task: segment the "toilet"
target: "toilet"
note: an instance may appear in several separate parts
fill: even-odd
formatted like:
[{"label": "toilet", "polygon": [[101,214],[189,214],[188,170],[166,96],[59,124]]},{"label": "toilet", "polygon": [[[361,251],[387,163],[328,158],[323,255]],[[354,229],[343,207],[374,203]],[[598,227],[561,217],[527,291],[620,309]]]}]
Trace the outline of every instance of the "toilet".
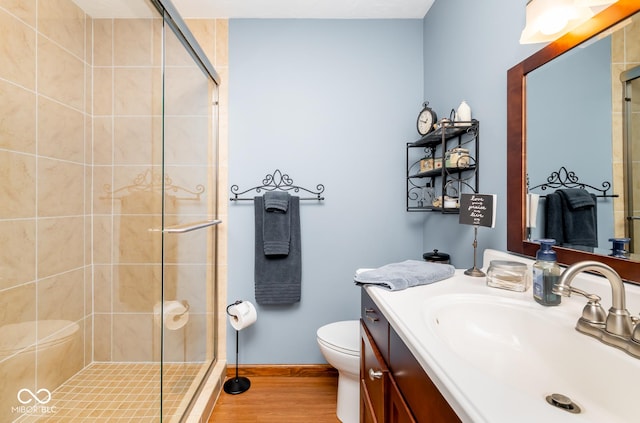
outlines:
[{"label": "toilet", "polygon": [[334,322],[323,326],[317,330],[317,341],[323,355],[329,364],[338,370],[337,418],[343,423],[359,423],[359,381],[360,359],[360,324],[358,320]]}]

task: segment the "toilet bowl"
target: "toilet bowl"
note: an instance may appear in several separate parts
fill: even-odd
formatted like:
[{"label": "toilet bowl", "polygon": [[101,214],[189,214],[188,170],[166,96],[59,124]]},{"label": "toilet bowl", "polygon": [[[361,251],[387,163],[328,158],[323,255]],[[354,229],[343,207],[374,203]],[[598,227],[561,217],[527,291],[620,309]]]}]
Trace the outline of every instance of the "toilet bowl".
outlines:
[{"label": "toilet bowl", "polygon": [[341,321],[325,325],[317,330],[317,340],[321,352],[329,364],[338,370],[337,418],[343,423],[357,423],[359,419],[359,381],[360,359],[360,324],[358,320]]}]

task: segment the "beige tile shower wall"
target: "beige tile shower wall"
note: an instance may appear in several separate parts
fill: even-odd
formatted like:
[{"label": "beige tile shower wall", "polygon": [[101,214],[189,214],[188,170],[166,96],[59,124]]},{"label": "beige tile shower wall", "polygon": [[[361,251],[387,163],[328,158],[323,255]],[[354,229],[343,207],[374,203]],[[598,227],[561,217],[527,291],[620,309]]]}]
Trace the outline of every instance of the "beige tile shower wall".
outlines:
[{"label": "beige tile shower wall", "polygon": [[[10,419],[5,411],[15,404],[17,389],[52,388],[92,360],[147,360],[155,353],[149,329],[153,321],[151,311],[161,276],[155,239],[138,249],[135,227],[157,227],[157,213],[150,211],[155,198],[137,198],[131,213],[122,214],[122,200],[112,200],[109,191],[133,184],[136,178],[154,175],[145,173],[161,155],[156,143],[161,132],[157,96],[161,95],[159,64],[159,20],[143,22],[89,19],[69,0],[0,0],[0,117],[0,179],[11,182],[0,184],[0,317],[0,329],[5,330],[16,324],[40,320],[63,320],[78,324],[78,329],[63,349],[64,364],[38,345],[35,332],[19,328],[24,349],[18,354],[0,354],[0,423]],[[219,216],[226,222],[226,137],[227,21],[210,19],[194,30],[224,81],[220,91],[220,156],[201,172],[196,172],[198,180],[219,175],[219,188],[207,194],[208,207],[219,196]],[[217,229],[218,238],[205,240],[210,256],[218,256],[216,266],[197,266],[174,269],[186,280],[217,272],[218,286],[208,283],[206,301],[218,301],[220,339],[224,340],[226,289],[226,224]],[[198,119],[184,115],[184,125],[175,126],[176,138],[195,136]],[[122,34],[140,33],[151,28],[150,44],[134,42],[136,54],[121,48],[132,40]],[[203,311],[202,291],[184,290]],[[176,181],[192,188],[191,174],[176,172]],[[176,162],[188,163],[191,151],[174,150]],[[202,320],[194,319],[193,338],[202,337]],[[151,281],[151,290],[137,284],[120,284],[121,277],[126,281]],[[224,359],[225,347],[223,341],[218,343],[217,356]],[[95,308],[95,337],[92,331],[92,303]],[[115,88],[123,89],[125,96],[113,96]],[[119,344],[119,336],[130,341]],[[207,157],[213,158],[213,151],[206,151]]]},{"label": "beige tile shower wall", "polygon": [[[640,65],[640,47],[636,41],[640,38],[640,22],[635,18],[631,23],[625,26],[621,31],[617,31],[612,34],[612,94],[613,102],[612,107],[613,113],[612,120],[613,132],[612,136],[613,142],[613,157],[614,193],[620,196],[614,200],[615,220],[615,237],[625,237],[625,201],[623,166],[623,118],[622,114],[623,108],[621,99],[622,85],[619,76],[622,72],[636,66]],[[633,198],[638,200],[634,206],[636,214],[640,214],[640,184],[632,183],[634,191]],[[638,110],[636,107],[633,119],[634,133],[640,133],[640,124],[638,124]],[[640,162],[634,162],[634,175],[640,174]],[[640,251],[640,239],[635,239],[634,251]]]},{"label": "beige tile shower wall", "polygon": [[216,261],[215,270],[217,282],[216,292],[206,297],[211,301],[216,301],[216,307],[211,308],[217,312],[217,342],[209,345],[217,345],[216,357],[221,360],[226,360],[226,338],[227,266],[227,233],[228,211],[228,137],[228,78],[229,74],[228,61],[228,19],[187,19],[186,21],[190,29],[210,60],[222,80],[218,90],[218,143],[217,163],[212,163],[212,171],[217,171],[218,180],[216,193],[218,216],[223,222],[216,230]]},{"label": "beige tile shower wall", "polygon": [[[214,306],[209,310],[216,310],[217,325],[215,333],[217,340],[207,339],[207,345],[213,346],[218,363],[214,368],[204,386],[201,394],[190,412],[189,421],[207,421],[222,387],[226,371],[226,341],[227,265],[228,182],[228,152],[228,79],[229,75],[228,60],[228,21],[224,19],[187,19],[187,24],[220,76],[221,82],[218,91],[218,143],[217,163],[212,163],[211,171],[217,171],[218,180],[216,193],[218,216],[224,222],[216,228],[214,242],[216,259],[215,268],[211,269],[215,274],[216,285],[208,287],[206,300]],[[207,332],[208,337],[214,335]]]},{"label": "beige tile shower wall", "polygon": [[153,307],[160,300],[162,291],[161,281],[162,243],[161,233],[153,230],[161,227],[162,205],[159,187],[161,183],[162,123],[162,91],[160,51],[162,20],[158,19],[95,19],[93,23],[93,127],[94,141],[92,149],[93,157],[93,245],[95,304],[93,358],[97,361],[151,361],[159,349],[160,333],[153,320]]},{"label": "beige tile shower wall", "polygon": [[[148,192],[144,184],[160,185],[162,152],[162,108],[164,100],[166,182],[180,188],[166,204],[166,224],[203,220],[215,215],[215,201],[222,191],[214,185],[219,172],[218,186],[226,187],[226,146],[222,160],[218,160],[215,137],[209,143],[205,142],[214,129],[209,106],[214,95],[202,73],[172,33],[167,29],[165,60],[166,93],[163,99],[161,74],[162,23],[161,19],[96,19],[93,23],[94,38],[93,145],[93,227],[94,239],[113,241],[93,243],[95,304],[94,359],[98,361],[146,361],[159,359],[160,335],[152,310],[161,298],[161,240],[159,232],[149,232],[148,228],[159,228],[162,208],[159,191]],[[209,235],[217,231],[206,230],[180,235],[165,235],[165,299],[187,300],[191,306],[190,319],[184,330],[164,333],[168,360],[202,360],[212,357],[213,352],[209,346],[214,344],[210,310],[224,310],[224,305],[215,308],[206,302],[226,300],[226,293],[216,293],[214,272],[222,272],[223,287],[226,282],[226,237],[222,237],[224,244]],[[223,57],[226,69],[226,21],[198,20],[192,30],[213,62],[216,56]],[[226,92],[221,107],[221,144],[226,144]],[[226,199],[222,200],[224,210],[222,219],[226,221]],[[201,187],[206,187],[197,200],[193,193],[200,193]],[[218,348],[218,357],[226,351],[223,346]],[[225,255],[214,265],[222,251]]]},{"label": "beige tile shower wall", "polygon": [[[34,1],[0,0],[0,168],[0,269],[0,331],[4,344],[13,346],[0,354],[0,422],[14,420],[11,407],[17,405],[17,391],[23,388],[52,390],[90,361],[91,293],[89,206],[90,163],[86,148],[91,138],[91,116],[88,89],[90,85],[90,55],[87,45],[92,21],[70,0]],[[71,329],[67,338],[55,348],[48,348],[46,344],[60,334],[63,328]],[[62,322],[52,333],[44,329],[54,321]]]},{"label": "beige tile shower wall", "polygon": [[[174,34],[167,31],[165,41],[165,155],[166,175],[176,188],[174,200],[165,208],[170,223],[185,223],[201,221],[215,216],[215,181],[213,163],[217,162],[214,140],[210,139],[213,125],[211,111],[215,87],[199,68]],[[165,236],[165,282],[171,290],[168,300],[187,301],[190,306],[189,320],[184,329],[164,331],[164,350],[169,361],[182,361],[184,355],[191,361],[203,361],[214,358],[207,340],[212,338],[213,328],[212,314],[207,312],[207,300],[214,283],[212,270],[215,254],[211,228],[182,234]],[[201,186],[203,193],[196,195],[192,194],[199,191]]]}]

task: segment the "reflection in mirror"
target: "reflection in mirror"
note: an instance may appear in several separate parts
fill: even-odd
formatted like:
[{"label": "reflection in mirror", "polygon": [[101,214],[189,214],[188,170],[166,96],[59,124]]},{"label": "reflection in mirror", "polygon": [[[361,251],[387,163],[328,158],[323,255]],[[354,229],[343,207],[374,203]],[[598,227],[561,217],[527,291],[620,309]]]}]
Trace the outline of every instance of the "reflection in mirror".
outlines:
[{"label": "reflection in mirror", "polygon": [[[614,192],[622,190],[621,184],[605,191],[603,187],[611,186],[613,179],[612,134],[612,37],[608,36],[570,51],[528,74],[527,79],[526,115],[527,123],[527,160],[528,192],[540,196],[537,210],[531,210],[531,217],[536,217],[536,221],[530,223],[530,239],[551,238],[556,239],[556,245],[609,255],[611,247],[610,238],[623,235],[614,231]],[[577,200],[586,205],[573,209],[564,194],[578,196]],[[583,189],[590,194],[582,192],[575,189]]]},{"label": "reflection in mirror", "polygon": [[637,182],[640,174],[640,64],[622,73],[621,78],[624,96],[623,119],[624,160],[625,172],[625,193],[627,197],[625,204],[626,236],[629,240],[630,251],[633,257],[640,258],[640,186]]},{"label": "reflection in mirror", "polygon": [[[507,247],[509,251],[533,257],[540,245],[529,240],[545,235],[544,204],[547,200],[546,196],[558,188],[533,191],[546,197],[540,200],[534,228],[527,228],[527,190],[546,181],[550,175],[563,169],[574,173],[579,182],[603,190],[602,183],[611,182],[605,196],[596,198],[597,230],[598,246],[564,246],[556,248],[559,263],[568,265],[585,260],[596,260],[611,266],[627,281],[640,283],[640,256],[635,245],[630,247],[637,252],[629,258],[609,257],[611,246],[609,239],[629,236],[628,214],[625,205],[630,198],[625,189],[636,184],[630,174],[633,167],[640,169],[635,161],[623,155],[623,86],[619,75],[640,63],[640,16],[640,3],[636,0],[620,0],[575,29],[508,70],[507,141]],[[559,80],[552,80],[554,72],[560,74]],[[640,190],[634,202],[640,203]],[[625,159],[632,160],[628,166]]]}]

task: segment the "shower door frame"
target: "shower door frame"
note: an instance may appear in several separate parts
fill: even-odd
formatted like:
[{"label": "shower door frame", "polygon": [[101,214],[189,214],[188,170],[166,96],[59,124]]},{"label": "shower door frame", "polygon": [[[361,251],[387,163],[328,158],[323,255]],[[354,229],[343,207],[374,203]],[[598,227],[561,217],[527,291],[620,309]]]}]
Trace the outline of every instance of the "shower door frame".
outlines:
[{"label": "shower door frame", "polygon": [[175,34],[196,62],[202,69],[215,83],[218,87],[220,84],[220,78],[218,74],[195,38],[173,4],[170,0],[149,0],[156,8],[167,24],[171,27]]},{"label": "shower door frame", "polygon": [[[634,206],[633,161],[634,161],[632,143],[632,91],[632,82],[640,79],[640,65],[621,73],[620,78],[623,88],[623,152],[624,156],[623,163],[623,169],[625,185],[625,209],[624,213],[626,237],[630,238],[629,249],[629,253],[640,253],[640,248],[636,249],[633,244],[640,239],[640,229],[636,229],[635,220],[640,224],[640,215],[634,216]],[[640,156],[636,159],[640,160]]]},{"label": "shower door frame", "polygon": [[[215,85],[211,113],[212,123],[215,129],[212,134],[211,142],[215,143],[216,160],[218,156],[219,130],[218,107],[220,76],[216,71],[178,11],[170,0],[149,0],[159,12],[165,24],[169,27],[201,70]],[[219,214],[219,204],[217,199],[212,199],[215,203],[213,211],[216,219],[205,222],[196,222],[192,225],[183,225],[179,228],[166,229],[164,219],[164,202],[163,200],[162,250],[164,251],[165,242],[164,238],[167,233],[181,233],[196,230],[203,230],[222,222],[216,218]],[[199,392],[217,362],[218,340],[218,331],[217,312],[208,310],[213,317],[213,346],[213,356],[203,377],[199,380],[196,392]],[[160,366],[161,371],[160,378],[161,396],[160,409],[161,421],[164,416],[163,407],[164,397],[163,392],[164,384],[163,380],[164,348],[162,346]],[[191,397],[181,417],[181,422],[188,415],[197,397]],[[216,170],[213,180],[214,184],[219,181],[218,163],[215,163]],[[212,263],[214,278],[217,267],[217,252]],[[215,298],[213,298],[212,304],[217,304],[217,283],[214,279]],[[163,105],[163,151],[165,135],[164,130],[165,108]],[[162,191],[165,196],[166,192],[164,185],[166,178],[162,177]],[[162,172],[165,173],[165,161],[163,152],[162,167]],[[161,335],[161,345],[164,345],[163,335]],[[165,265],[163,252],[163,275]],[[165,88],[163,74],[163,93]],[[215,236],[216,244],[219,237]],[[163,294],[162,305],[165,300]],[[189,226],[185,231],[184,226]],[[164,275],[162,279],[164,287]]]}]

